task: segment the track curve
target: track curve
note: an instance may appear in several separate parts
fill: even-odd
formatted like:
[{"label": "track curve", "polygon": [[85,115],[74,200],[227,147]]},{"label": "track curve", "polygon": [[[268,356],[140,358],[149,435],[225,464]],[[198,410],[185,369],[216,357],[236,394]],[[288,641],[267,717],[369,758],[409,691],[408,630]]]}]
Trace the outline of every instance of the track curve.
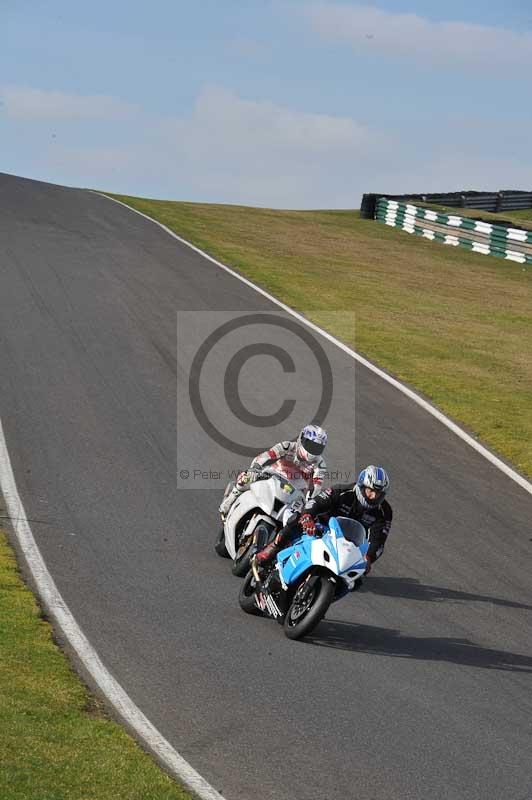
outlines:
[{"label": "track curve", "polygon": [[[242,616],[236,601],[238,584],[212,550],[219,490],[176,491],[176,379],[182,381],[182,354],[176,342],[176,311],[274,311],[272,303],[142,218],[91,193],[0,175],[1,416],[19,490],[39,546],[64,599],[106,665],[146,715],[181,754],[229,800],[246,800],[259,790],[266,800],[306,800],[311,797],[410,798],[525,798],[531,787],[532,646],[530,641],[532,544],[531,497],[399,392],[362,367],[356,367],[357,461],[385,461],[394,479],[395,527],[384,557],[363,591],[331,610],[311,641],[297,645],[283,638],[275,624]],[[323,344],[338,381],[355,367],[349,358],[330,343]],[[330,464],[342,458],[341,418],[329,454]],[[183,434],[178,444],[193,458],[197,441]],[[312,391],[312,373],[299,377],[302,392]],[[256,375],[258,386],[268,392],[264,376]]]}]

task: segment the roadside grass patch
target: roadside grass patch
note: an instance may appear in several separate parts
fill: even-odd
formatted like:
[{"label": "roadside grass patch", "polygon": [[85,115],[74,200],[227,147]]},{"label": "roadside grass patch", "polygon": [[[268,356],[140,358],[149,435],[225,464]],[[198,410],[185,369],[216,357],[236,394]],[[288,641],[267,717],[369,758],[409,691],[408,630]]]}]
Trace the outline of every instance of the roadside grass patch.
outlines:
[{"label": "roadside grass patch", "polygon": [[65,657],[53,641],[51,627],[44,619],[31,592],[24,584],[18,572],[15,557],[4,535],[0,530],[0,763],[0,798],[7,800],[191,800],[118,725],[105,716],[101,702],[92,696],[72,671]]},{"label": "roadside grass patch", "polygon": [[[527,475],[532,476],[532,267],[430,242],[369,220],[361,220],[358,211],[284,211],[236,206],[153,200],[119,195],[111,195],[168,226],[173,231],[247,277],[427,397],[446,414],[463,425]],[[356,311],[356,332],[337,328],[328,311]]]}]

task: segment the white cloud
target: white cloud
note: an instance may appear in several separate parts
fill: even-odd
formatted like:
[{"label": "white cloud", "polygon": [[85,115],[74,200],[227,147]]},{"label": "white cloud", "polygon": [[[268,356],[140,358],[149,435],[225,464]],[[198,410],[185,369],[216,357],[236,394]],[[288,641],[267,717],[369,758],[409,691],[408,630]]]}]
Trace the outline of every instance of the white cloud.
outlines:
[{"label": "white cloud", "polygon": [[377,52],[383,55],[398,56],[451,67],[457,64],[487,68],[497,71],[504,67],[532,67],[532,34],[516,32],[511,30],[455,21],[435,22],[411,13],[391,13],[371,6],[334,3],[316,3],[305,11],[314,29],[327,39],[347,42],[364,52]]},{"label": "white cloud", "polygon": [[48,91],[29,87],[13,86],[7,86],[0,89],[0,98],[7,114],[11,119],[56,120],[88,120],[92,119],[113,120],[119,120],[131,117],[137,111],[134,106],[111,96],[101,95],[83,95],[70,94],[59,91]]},{"label": "white cloud", "polygon": [[223,198],[227,201],[240,203],[307,206],[318,203],[318,185],[345,182],[345,168],[366,157],[378,148],[379,136],[350,117],[298,111],[264,101],[249,101],[221,88],[209,87],[200,94],[190,114],[180,119],[166,120],[159,125],[151,166],[156,170],[158,165],[183,182],[191,184],[205,196]]},{"label": "white cloud", "polygon": [[[28,133],[34,119],[73,120],[79,125],[65,130],[42,155],[56,173],[60,172],[66,180],[91,185],[91,175],[97,174],[101,186],[107,172],[111,188],[118,178],[129,186],[134,182],[142,194],[143,186],[164,185],[176,196],[265,205],[306,206],[319,204],[319,185],[345,182],[345,171],[378,150],[381,138],[351,117],[296,110],[267,101],[247,100],[223,88],[211,86],[200,92],[191,110],[181,116],[155,117],[137,112],[134,129],[126,122],[133,109],[119,99],[94,96],[77,96],[31,88],[8,87],[2,93],[8,117],[29,122]],[[99,121],[88,135],[88,120]]]},{"label": "white cloud", "polygon": [[264,157],[269,158],[273,154],[290,153],[293,158],[304,158],[309,155],[359,149],[370,142],[369,131],[350,117],[297,111],[265,101],[249,101],[221,88],[211,87],[200,93],[190,116],[175,123],[175,135],[182,145],[203,156],[212,153],[231,151],[242,156],[252,154],[258,158]]},{"label": "white cloud", "polygon": [[[357,207],[362,192],[381,191],[391,193],[456,190],[462,188],[528,188],[532,183],[532,168],[526,147],[526,129],[521,123],[519,137],[509,139],[505,120],[490,121],[491,138],[481,134],[484,120],[477,120],[467,136],[462,122],[453,126],[454,135],[433,136],[430,128],[414,137],[393,130],[385,132],[366,127],[351,117],[300,111],[266,101],[248,100],[220,87],[209,87],[200,93],[190,111],[180,116],[156,117],[138,112],[134,127],[126,120],[89,126],[83,118],[77,125],[64,126],[53,141],[45,137],[31,119],[12,127],[18,144],[23,129],[25,148],[40,178],[77,185],[91,186],[147,196],[289,208]],[[497,142],[506,144],[496,149]]]},{"label": "white cloud", "polygon": [[[350,173],[377,158],[384,139],[351,117],[296,110],[267,101],[247,100],[223,88],[212,86],[201,91],[190,111],[179,116],[156,117],[138,112],[132,127],[126,113],[117,115],[112,123],[106,118],[89,127],[88,121],[96,115],[124,109],[121,101],[108,98],[113,104],[93,102],[95,98],[77,97],[31,89],[4,95],[9,116],[17,119],[18,139],[22,130],[34,161],[39,162],[39,176],[48,173],[61,182],[88,186],[97,185],[133,193],[197,200],[283,207],[316,207],[320,205],[356,205],[357,196]],[[58,130],[57,138],[43,138],[33,120],[59,117],[78,122]]]}]

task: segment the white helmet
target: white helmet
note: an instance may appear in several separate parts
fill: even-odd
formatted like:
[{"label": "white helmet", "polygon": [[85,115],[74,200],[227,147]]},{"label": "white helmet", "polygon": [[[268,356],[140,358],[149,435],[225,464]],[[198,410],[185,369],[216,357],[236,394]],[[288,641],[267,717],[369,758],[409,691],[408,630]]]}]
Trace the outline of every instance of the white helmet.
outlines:
[{"label": "white helmet", "polygon": [[319,456],[323,453],[328,439],[326,431],[322,428],[316,425],[311,424],[305,426],[300,433],[297,439],[296,445],[296,455],[298,460],[311,463],[317,461]]}]

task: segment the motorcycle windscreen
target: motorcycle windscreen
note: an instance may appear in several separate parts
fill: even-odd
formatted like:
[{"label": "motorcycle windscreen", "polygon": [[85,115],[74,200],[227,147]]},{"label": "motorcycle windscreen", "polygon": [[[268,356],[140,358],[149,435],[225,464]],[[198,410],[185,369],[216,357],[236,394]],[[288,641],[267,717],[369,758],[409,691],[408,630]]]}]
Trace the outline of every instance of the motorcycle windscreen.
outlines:
[{"label": "motorcycle windscreen", "polygon": [[364,552],[367,550],[367,536],[366,531],[361,523],[350,518],[342,517],[331,517],[329,521],[329,525],[337,535],[342,536]]}]

